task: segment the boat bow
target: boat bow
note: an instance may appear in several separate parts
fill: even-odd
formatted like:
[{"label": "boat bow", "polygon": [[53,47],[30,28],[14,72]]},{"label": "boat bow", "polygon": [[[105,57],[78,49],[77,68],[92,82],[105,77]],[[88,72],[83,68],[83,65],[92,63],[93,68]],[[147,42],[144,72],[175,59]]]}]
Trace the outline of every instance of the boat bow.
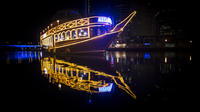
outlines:
[{"label": "boat bow", "polygon": [[125,27],[135,15],[136,13],[136,11],[133,11],[131,14],[122,21],[115,26],[111,31],[112,32],[123,31],[123,30]]}]

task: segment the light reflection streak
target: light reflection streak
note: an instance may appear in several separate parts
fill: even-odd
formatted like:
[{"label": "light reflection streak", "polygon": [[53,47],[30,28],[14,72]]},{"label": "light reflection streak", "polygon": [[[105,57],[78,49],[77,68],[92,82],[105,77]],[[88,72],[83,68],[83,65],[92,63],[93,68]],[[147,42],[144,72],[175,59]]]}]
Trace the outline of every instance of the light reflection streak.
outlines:
[{"label": "light reflection streak", "polygon": [[35,60],[40,60],[41,56],[40,58],[40,55],[37,55],[41,52],[39,51],[27,51],[29,52],[25,51],[17,51],[13,52],[10,52],[2,56],[2,60],[3,59],[5,58],[6,62],[6,64],[10,64],[16,60],[17,63],[20,64],[27,61],[30,63],[34,61]]},{"label": "light reflection streak", "polygon": [[165,63],[167,63],[167,57],[165,57],[164,60]]},{"label": "light reflection streak", "polygon": [[189,56],[189,60],[192,61],[192,56]]}]

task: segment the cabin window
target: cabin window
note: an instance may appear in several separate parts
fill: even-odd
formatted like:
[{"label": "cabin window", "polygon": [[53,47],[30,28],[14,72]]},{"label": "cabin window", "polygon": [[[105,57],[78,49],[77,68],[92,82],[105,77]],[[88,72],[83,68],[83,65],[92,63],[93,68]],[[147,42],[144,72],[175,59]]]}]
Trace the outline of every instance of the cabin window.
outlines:
[{"label": "cabin window", "polygon": [[69,39],[70,39],[70,31],[67,31],[66,34],[66,38]]},{"label": "cabin window", "polygon": [[58,65],[56,65],[56,72],[58,72]]},{"label": "cabin window", "polygon": [[78,36],[81,37],[88,37],[88,29],[86,28],[82,29],[78,29]]},{"label": "cabin window", "polygon": [[62,35],[64,41],[65,39],[65,33],[63,31]]},{"label": "cabin window", "polygon": [[61,36],[61,32],[59,35],[59,40],[61,41],[62,40]]},{"label": "cabin window", "polygon": [[69,71],[71,70],[67,71],[67,74],[70,78],[71,74],[71,71]]},{"label": "cabin window", "polygon": [[56,34],[55,37],[55,41],[58,41],[58,38]]},{"label": "cabin window", "polygon": [[60,68],[60,73],[62,73],[62,68]]},{"label": "cabin window", "polygon": [[106,31],[104,27],[92,27],[91,26],[90,31],[91,35],[90,33],[91,37],[92,37],[104,34],[105,32],[106,34]]},{"label": "cabin window", "polygon": [[63,72],[65,75],[66,73],[66,71],[64,67]]},{"label": "cabin window", "polygon": [[73,39],[76,38],[76,31],[74,29],[72,32],[72,37]]},{"label": "cabin window", "polygon": [[78,75],[76,73],[76,71],[72,71],[73,76],[74,76]]}]

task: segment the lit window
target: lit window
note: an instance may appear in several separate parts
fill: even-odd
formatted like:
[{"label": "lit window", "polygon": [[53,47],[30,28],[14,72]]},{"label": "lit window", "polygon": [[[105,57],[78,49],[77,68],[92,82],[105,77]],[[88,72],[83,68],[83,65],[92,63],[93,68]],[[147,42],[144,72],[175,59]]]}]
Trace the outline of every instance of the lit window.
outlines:
[{"label": "lit window", "polygon": [[105,33],[105,29],[102,27],[94,27],[90,28],[90,36],[92,37],[104,34]]},{"label": "lit window", "polygon": [[61,41],[62,40],[61,35],[60,33],[59,35],[59,40]]},{"label": "lit window", "polygon": [[62,68],[60,68],[60,73],[62,73]]},{"label": "lit window", "polygon": [[56,65],[56,70],[58,73],[58,65]]},{"label": "lit window", "polygon": [[66,34],[66,38],[69,39],[70,39],[70,31],[67,31]]},{"label": "lit window", "polygon": [[88,35],[88,29],[86,28],[84,29],[78,29],[78,36],[81,37],[87,37]]},{"label": "lit window", "polygon": [[72,32],[72,38],[76,38],[76,31],[74,29]]},{"label": "lit window", "polygon": [[58,41],[58,38],[56,34],[55,37],[55,41]]},{"label": "lit window", "polygon": [[66,74],[66,70],[64,69],[63,68],[63,73]]},{"label": "lit window", "polygon": [[63,31],[62,35],[64,41],[65,39],[65,33]]}]

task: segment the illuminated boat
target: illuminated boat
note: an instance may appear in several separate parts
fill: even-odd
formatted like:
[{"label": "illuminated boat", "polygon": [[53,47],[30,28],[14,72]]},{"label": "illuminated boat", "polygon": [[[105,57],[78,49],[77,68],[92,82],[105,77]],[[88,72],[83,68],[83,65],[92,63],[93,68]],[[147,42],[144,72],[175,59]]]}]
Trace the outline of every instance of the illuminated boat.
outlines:
[{"label": "illuminated boat", "polygon": [[69,87],[75,90],[82,91],[90,93],[96,93],[111,92],[114,85],[118,86],[119,88],[123,90],[136,100],[136,95],[132,92],[128,85],[124,82],[123,78],[119,72],[117,72],[113,75],[98,71],[91,69],[85,66],[79,65],[62,60],[51,57],[43,57],[41,61],[41,67],[42,75],[48,79],[50,83],[56,84],[59,87],[57,88],[62,88],[65,86]]},{"label": "illuminated boat", "polygon": [[113,27],[113,23],[111,19],[112,18],[100,16],[94,16],[75,20],[59,24],[59,20],[57,26],[53,27],[51,23],[52,28],[47,28],[40,37],[40,43],[42,47],[43,48],[49,51],[51,51],[61,53],[79,53],[98,52],[102,52],[106,50],[109,46],[113,39],[115,39],[119,33],[123,31],[124,28],[134,16],[136,14],[136,10],[129,15],[129,16],[119,23],[117,24]]}]

